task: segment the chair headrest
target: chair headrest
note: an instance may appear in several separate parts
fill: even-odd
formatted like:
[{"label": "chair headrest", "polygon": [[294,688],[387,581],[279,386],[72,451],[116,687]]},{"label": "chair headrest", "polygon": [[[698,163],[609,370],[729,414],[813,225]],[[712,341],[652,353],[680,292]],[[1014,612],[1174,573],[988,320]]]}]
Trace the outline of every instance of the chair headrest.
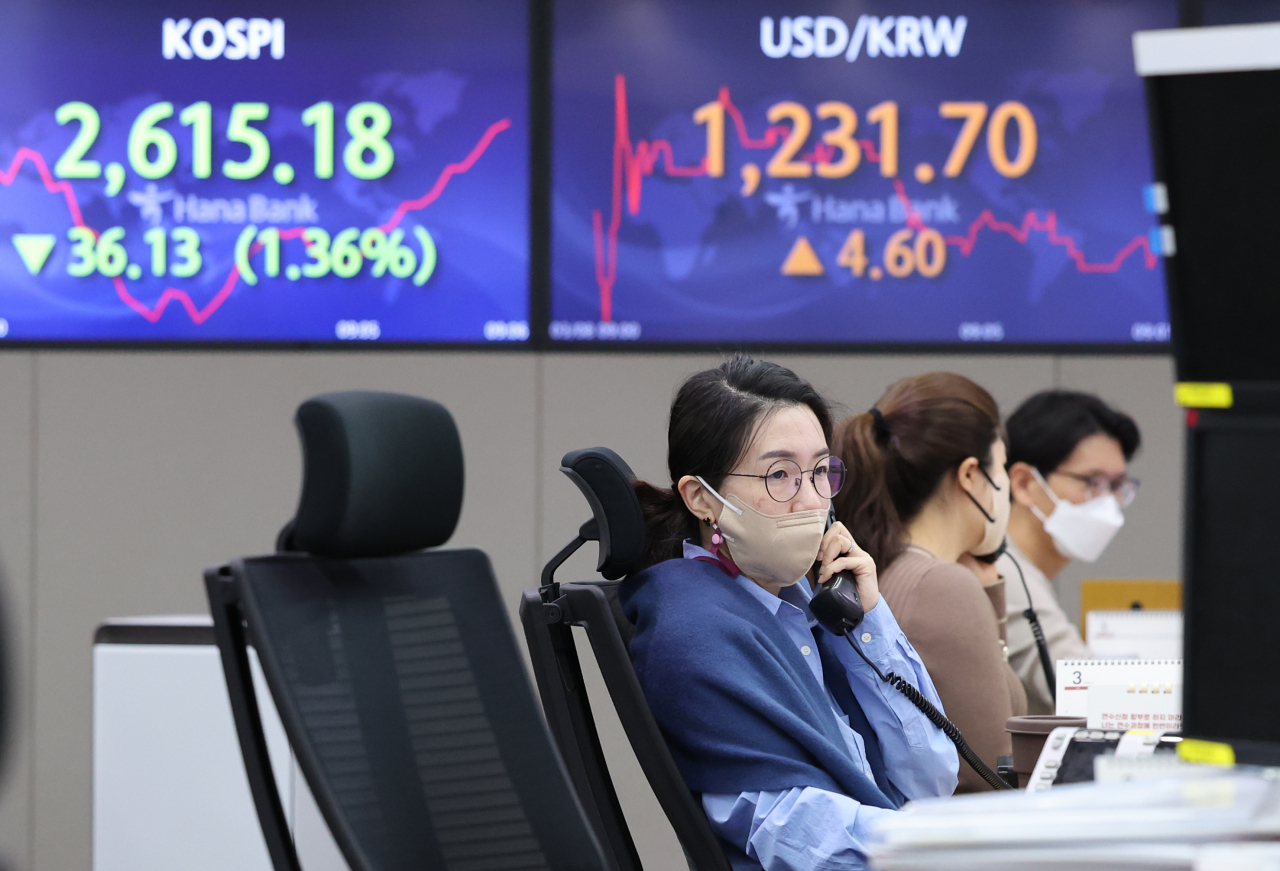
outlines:
[{"label": "chair headrest", "polygon": [[643,512],[634,488],[635,475],[624,460],[611,450],[601,447],[571,451],[563,457],[560,470],[576,484],[586,497],[592,509],[599,537],[599,556],[597,569],[606,579],[615,580],[632,572],[643,556],[646,532]]},{"label": "chair headrest", "polygon": [[325,394],[309,399],[298,408],[295,418],[303,449],[303,485],[296,516],[282,532],[277,549],[302,551],[321,556],[348,559],[402,554],[444,544],[454,532],[461,509],[464,475],[462,448],[451,414],[438,402],[412,396],[385,392],[351,391]]}]

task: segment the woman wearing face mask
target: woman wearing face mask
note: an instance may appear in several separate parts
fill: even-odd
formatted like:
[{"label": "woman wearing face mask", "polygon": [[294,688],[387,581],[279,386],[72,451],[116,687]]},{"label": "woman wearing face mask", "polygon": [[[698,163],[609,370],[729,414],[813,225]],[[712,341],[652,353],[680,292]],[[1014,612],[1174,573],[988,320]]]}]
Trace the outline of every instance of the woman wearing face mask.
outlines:
[{"label": "woman wearing face mask", "polygon": [[[1135,498],[1139,482],[1128,475],[1127,465],[1140,446],[1140,433],[1133,419],[1091,394],[1055,390],[1041,392],[1027,399],[1008,419],[1009,449],[1008,464],[1014,503],[1009,526],[1009,549],[996,565],[1009,583],[1008,602],[1010,662],[1024,683],[1030,714],[1052,714],[1056,708],[1049,679],[1058,658],[1090,658],[1092,654],[1059,603],[1052,582],[1073,558],[1092,563],[1098,558],[1124,523],[1123,511]],[[1032,609],[1044,637],[1047,656],[1040,654],[1027,610]]]},{"label": "woman wearing face mask", "polygon": [[619,597],[625,614],[636,626],[630,649],[641,686],[690,790],[697,794],[736,871],[862,868],[867,825],[910,799],[949,794],[956,784],[956,748],[905,697],[880,680],[846,643],[817,625],[807,607],[813,592],[806,575],[816,563],[819,583],[842,571],[853,571],[867,616],[857,630],[861,648],[882,672],[893,671],[911,680],[928,700],[939,702],[928,675],[878,592],[875,565],[839,522],[828,528],[830,498],[843,484],[843,466],[830,452],[831,417],[827,405],[811,386],[781,366],[740,356],[685,381],[672,404],[668,434],[668,463],[673,489],[636,485],[647,515],[647,568],[623,582]]},{"label": "woman wearing face mask", "polygon": [[[1009,487],[998,409],[988,392],[968,379],[951,373],[930,373],[895,382],[869,412],[849,418],[838,428],[832,449],[848,463],[849,482],[835,499],[836,513],[881,568],[880,589],[932,677],[948,715],[980,758],[991,768],[1012,748],[1005,726],[1009,717],[1025,713],[1026,699],[1020,682],[1007,663],[1004,636],[1004,585],[991,566],[973,558],[996,553],[1003,543],[1010,510]],[[990,788],[967,765],[960,772],[958,793]]]}]

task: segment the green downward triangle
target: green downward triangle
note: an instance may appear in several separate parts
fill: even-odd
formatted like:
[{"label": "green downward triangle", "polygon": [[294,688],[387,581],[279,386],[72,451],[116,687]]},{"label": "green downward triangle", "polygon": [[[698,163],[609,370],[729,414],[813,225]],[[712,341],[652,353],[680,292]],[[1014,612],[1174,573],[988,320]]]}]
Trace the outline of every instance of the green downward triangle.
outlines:
[{"label": "green downward triangle", "polygon": [[55,244],[56,238],[55,234],[13,234],[12,243],[22,259],[28,270],[33,276],[40,272]]}]

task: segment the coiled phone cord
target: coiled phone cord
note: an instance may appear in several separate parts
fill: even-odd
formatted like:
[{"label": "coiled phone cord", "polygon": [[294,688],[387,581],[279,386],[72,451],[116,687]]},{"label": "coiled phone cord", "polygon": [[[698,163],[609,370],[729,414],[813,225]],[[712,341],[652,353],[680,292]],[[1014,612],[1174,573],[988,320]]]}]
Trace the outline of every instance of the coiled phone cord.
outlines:
[{"label": "coiled phone cord", "polygon": [[1046,682],[1051,698],[1056,702],[1056,679],[1054,673],[1052,659],[1043,630],[1038,619],[1038,615],[1032,606],[1029,587],[1025,579],[1025,575],[1017,559],[1005,551],[1017,569],[1025,593],[1027,597],[1028,607],[1021,613],[1028,622],[1036,644],[1040,661]]},{"label": "coiled phone cord", "polygon": [[850,635],[845,634],[845,638],[857,653],[881,680],[888,683],[900,692],[954,743],[959,754],[982,779],[995,790],[1009,790],[1013,788],[979,758],[970,748],[958,728],[927,700],[917,688],[905,679],[892,672],[885,676],[863,652]]}]

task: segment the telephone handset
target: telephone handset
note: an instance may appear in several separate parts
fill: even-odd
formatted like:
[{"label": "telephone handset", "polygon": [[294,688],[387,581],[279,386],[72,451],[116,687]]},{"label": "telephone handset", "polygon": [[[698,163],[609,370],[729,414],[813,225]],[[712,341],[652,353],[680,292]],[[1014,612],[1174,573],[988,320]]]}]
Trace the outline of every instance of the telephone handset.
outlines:
[{"label": "telephone handset", "polygon": [[[857,588],[856,580],[853,572],[846,570],[838,573],[819,588],[810,601],[810,610],[819,623],[837,635],[846,635],[858,626],[863,620],[865,613]],[[830,529],[835,521],[835,514],[833,506],[829,511],[826,529]]]},{"label": "telephone handset", "polygon": [[[907,680],[890,671],[887,676],[864,654],[851,635],[852,631],[862,622],[865,612],[858,594],[854,574],[847,570],[838,573],[819,588],[810,601],[810,611],[821,626],[837,636],[844,636],[848,642],[879,678],[899,691],[954,743],[960,756],[995,790],[1007,790],[1013,788],[986,765],[968,746],[960,731]],[[833,507],[829,513],[827,529],[836,521]]]}]

